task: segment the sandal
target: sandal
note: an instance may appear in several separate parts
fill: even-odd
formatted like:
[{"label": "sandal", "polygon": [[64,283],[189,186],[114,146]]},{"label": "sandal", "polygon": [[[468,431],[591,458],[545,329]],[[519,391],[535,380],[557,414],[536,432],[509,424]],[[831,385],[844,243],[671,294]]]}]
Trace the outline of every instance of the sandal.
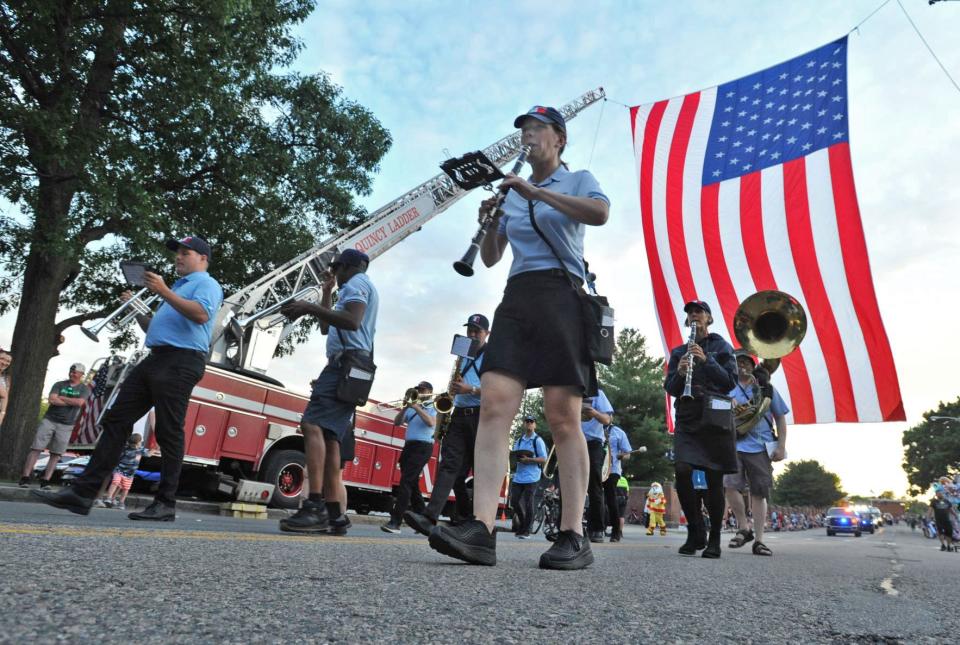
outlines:
[{"label": "sandal", "polygon": [[758,541],[753,544],[752,551],[754,555],[767,556],[772,556],[772,551],[763,543]]},{"label": "sandal", "polygon": [[743,546],[747,543],[754,540],[754,534],[752,530],[744,529],[740,529],[730,541],[728,545],[729,548],[739,548]]}]

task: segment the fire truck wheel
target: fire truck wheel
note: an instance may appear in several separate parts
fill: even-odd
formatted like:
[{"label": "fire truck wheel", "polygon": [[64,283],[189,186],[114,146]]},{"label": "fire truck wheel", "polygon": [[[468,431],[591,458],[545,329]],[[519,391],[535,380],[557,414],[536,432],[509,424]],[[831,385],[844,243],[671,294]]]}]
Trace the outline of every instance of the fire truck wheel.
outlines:
[{"label": "fire truck wheel", "polygon": [[281,450],[269,455],[260,471],[261,481],[274,484],[275,490],[272,499],[272,505],[280,508],[295,509],[300,506],[300,496],[306,481],[305,458],[304,453],[298,450]]}]

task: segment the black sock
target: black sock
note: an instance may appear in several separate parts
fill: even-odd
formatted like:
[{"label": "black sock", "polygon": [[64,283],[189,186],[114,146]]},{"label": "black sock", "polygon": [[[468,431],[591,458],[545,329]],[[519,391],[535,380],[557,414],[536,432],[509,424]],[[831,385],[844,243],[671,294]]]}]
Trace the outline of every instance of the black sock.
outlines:
[{"label": "black sock", "polygon": [[681,507],[687,520],[688,529],[692,535],[696,528],[702,524],[702,516],[699,507],[699,501],[693,487],[692,474],[692,467],[688,463],[678,462],[675,468],[675,488]]},{"label": "black sock", "polygon": [[339,518],[341,514],[341,505],[337,502],[326,502],[325,505],[329,515],[331,519]]},{"label": "black sock", "polygon": [[323,498],[322,494],[318,493],[308,493],[308,501],[318,504],[323,503]]},{"label": "black sock", "polygon": [[721,533],[723,517],[726,505],[723,486],[723,475],[720,471],[706,470],[706,475],[708,487],[706,503],[710,519],[711,528],[709,537],[710,541],[719,543]]}]

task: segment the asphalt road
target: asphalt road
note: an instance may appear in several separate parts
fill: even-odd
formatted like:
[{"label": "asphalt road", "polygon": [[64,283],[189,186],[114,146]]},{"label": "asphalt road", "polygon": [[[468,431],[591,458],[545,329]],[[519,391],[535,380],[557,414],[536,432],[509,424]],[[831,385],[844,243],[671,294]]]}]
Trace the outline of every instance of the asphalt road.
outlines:
[{"label": "asphalt road", "polygon": [[36,504],[0,502],[0,642],[244,643],[257,642],[407,642],[520,643],[717,642],[956,643],[960,630],[955,603],[960,554],[939,552],[937,543],[903,527],[886,528],[872,536],[828,538],[822,530],[769,535],[773,558],[754,557],[747,549],[725,549],[720,561],[677,556],[682,533],[650,537],[630,526],[623,543],[595,545],[596,564],[582,572],[540,571],[535,564],[548,543],[541,538],[523,542],[506,533],[498,534],[498,567],[473,567],[439,556],[409,530],[398,536],[382,533],[375,524],[358,524],[345,538],[281,535],[274,520],[239,520],[181,512],[174,524],[148,525],[130,522],[121,511],[97,510],[85,518]]}]

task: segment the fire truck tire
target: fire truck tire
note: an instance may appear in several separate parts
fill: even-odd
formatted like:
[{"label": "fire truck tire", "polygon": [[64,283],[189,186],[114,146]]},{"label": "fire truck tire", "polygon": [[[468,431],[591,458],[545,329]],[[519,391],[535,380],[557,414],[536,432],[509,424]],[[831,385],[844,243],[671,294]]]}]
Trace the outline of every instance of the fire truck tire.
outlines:
[{"label": "fire truck tire", "polygon": [[305,454],[298,450],[280,450],[268,455],[264,465],[260,470],[261,481],[274,484],[275,488],[271,503],[275,507],[290,509],[297,509],[300,505],[300,494],[306,482]]}]

